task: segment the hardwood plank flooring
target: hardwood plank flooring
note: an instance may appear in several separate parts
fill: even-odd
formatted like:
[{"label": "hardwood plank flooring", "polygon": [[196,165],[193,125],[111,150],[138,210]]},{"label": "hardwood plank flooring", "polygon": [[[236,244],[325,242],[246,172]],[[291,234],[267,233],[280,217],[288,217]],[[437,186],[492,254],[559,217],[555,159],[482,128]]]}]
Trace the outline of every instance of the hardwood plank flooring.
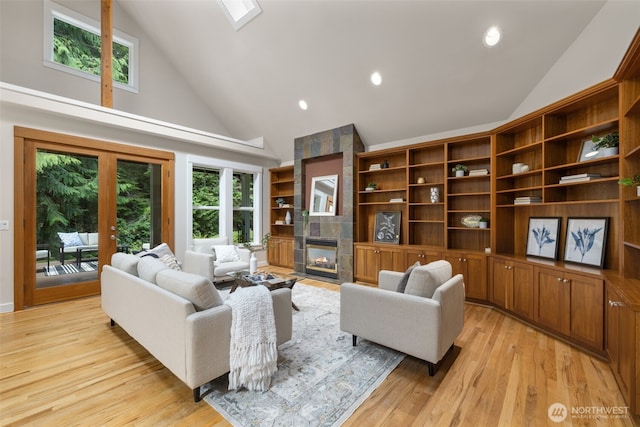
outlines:
[{"label": "hardwood plank flooring", "polygon": [[[110,328],[108,318],[101,310],[99,296],[0,314],[0,425],[92,426],[97,425],[166,425],[229,426],[228,422],[205,402],[193,403],[191,390],[166,369],[119,327]],[[426,363],[408,356],[356,411],[344,425],[349,426],[531,426],[554,425],[547,416],[548,406],[558,401],[568,407],[614,407],[626,406],[608,364],[488,307],[466,304],[464,329],[453,351],[448,354],[434,377],[429,377]],[[592,425],[627,426],[638,425],[638,418],[602,419],[574,419],[568,418],[566,425]],[[303,283],[338,291],[340,286],[304,278]],[[291,271],[273,268],[275,272],[286,273]]]}]

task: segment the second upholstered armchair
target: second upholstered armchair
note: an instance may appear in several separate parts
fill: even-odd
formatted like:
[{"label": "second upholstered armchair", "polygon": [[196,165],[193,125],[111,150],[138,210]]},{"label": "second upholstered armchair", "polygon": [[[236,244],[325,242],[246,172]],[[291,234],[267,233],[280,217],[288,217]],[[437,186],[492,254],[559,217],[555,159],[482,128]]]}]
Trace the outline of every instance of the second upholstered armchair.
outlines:
[{"label": "second upholstered armchair", "polygon": [[340,326],[341,330],[353,334],[353,345],[357,344],[357,336],[394,349],[428,362],[429,374],[434,375],[436,365],[453,345],[463,328],[465,291],[462,275],[452,276],[452,266],[446,261],[436,261],[429,264],[413,268],[411,272],[406,273],[383,270],[379,272],[379,284],[378,288],[351,283],[341,284]]}]

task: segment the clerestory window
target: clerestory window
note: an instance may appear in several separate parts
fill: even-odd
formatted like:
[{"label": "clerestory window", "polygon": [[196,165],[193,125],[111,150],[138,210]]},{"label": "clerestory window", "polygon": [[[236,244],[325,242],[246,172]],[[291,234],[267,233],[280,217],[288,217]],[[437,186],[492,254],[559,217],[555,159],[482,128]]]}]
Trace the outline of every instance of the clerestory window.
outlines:
[{"label": "clerestory window", "polygon": [[[54,68],[78,76],[99,82],[101,70],[101,48],[100,23],[92,19],[50,1],[45,0],[44,33],[44,64],[49,67]],[[138,71],[137,67],[138,49],[138,42],[136,38],[114,29],[112,49],[112,67],[114,87],[136,92],[138,88]]]}]

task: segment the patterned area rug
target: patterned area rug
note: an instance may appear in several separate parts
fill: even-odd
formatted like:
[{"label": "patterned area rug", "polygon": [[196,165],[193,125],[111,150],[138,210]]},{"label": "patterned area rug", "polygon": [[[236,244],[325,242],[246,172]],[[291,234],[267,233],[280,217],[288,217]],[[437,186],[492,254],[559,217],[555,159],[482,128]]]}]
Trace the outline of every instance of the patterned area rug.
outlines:
[{"label": "patterned area rug", "polygon": [[49,266],[44,269],[45,276],[55,276],[59,275],[80,273],[96,271],[98,266],[98,261],[92,261],[90,262],[82,262],[79,268],[77,264],[73,262],[62,265]]},{"label": "patterned area rug", "polygon": [[351,335],[339,330],[339,292],[317,288],[299,283],[294,286],[292,299],[301,311],[293,311],[293,339],[279,347],[278,370],[272,379],[270,391],[264,392],[251,392],[244,389],[237,391],[227,391],[228,381],[226,374],[203,388],[202,393],[214,388],[204,399],[235,426],[337,426],[342,424],[404,358],[403,354],[359,338],[357,346],[353,348]]}]

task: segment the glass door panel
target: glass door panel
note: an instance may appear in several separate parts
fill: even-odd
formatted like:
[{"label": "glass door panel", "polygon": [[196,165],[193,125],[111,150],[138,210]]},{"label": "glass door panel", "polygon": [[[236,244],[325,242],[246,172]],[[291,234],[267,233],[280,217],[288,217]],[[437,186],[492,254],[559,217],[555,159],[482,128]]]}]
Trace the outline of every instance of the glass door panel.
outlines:
[{"label": "glass door panel", "polygon": [[134,253],[154,247],[162,242],[162,165],[155,163],[145,163],[119,159],[117,163],[117,234],[113,234],[117,240],[117,250],[123,252],[130,252]]},{"label": "glass door panel", "polygon": [[35,285],[36,291],[49,288],[78,283],[97,281],[99,268],[98,263],[99,242],[98,233],[98,156],[56,151],[38,148],[35,154],[36,169],[35,174],[36,201],[35,212]]}]

